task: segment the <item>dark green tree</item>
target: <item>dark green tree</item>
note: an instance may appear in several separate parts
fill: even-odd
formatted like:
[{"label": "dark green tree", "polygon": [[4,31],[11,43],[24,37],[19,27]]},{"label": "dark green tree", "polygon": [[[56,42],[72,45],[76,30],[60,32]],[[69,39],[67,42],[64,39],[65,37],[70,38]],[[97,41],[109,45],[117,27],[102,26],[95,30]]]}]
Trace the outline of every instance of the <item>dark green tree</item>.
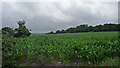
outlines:
[{"label": "dark green tree", "polygon": [[82,25],[76,27],[76,32],[88,32],[88,25],[86,24]]},{"label": "dark green tree", "polygon": [[61,33],[61,31],[59,30],[57,30],[56,33]]},{"label": "dark green tree", "polygon": [[13,29],[9,27],[5,27],[3,28],[2,29],[2,34],[5,35],[10,36],[8,37],[13,37],[14,35],[15,34]]},{"label": "dark green tree", "polygon": [[15,35],[13,36],[18,37],[25,37],[30,35],[31,34],[28,29],[27,29],[25,25],[25,21],[23,20],[24,21],[19,21],[18,23],[19,27],[15,29]]},{"label": "dark green tree", "polygon": [[88,32],[89,31],[93,31],[94,27],[93,26],[89,26]]},{"label": "dark green tree", "polygon": [[66,31],[62,29],[60,32],[61,33],[68,33]]},{"label": "dark green tree", "polygon": [[113,24],[109,23],[111,24],[106,24],[93,26],[89,26],[86,24],[80,25],[76,27],[72,28],[69,28],[65,30],[57,30],[56,33],[72,33],[85,32],[95,32],[108,31],[120,31],[120,24]]},{"label": "dark green tree", "polygon": [[76,28],[70,28],[66,30],[68,33],[76,33]]}]

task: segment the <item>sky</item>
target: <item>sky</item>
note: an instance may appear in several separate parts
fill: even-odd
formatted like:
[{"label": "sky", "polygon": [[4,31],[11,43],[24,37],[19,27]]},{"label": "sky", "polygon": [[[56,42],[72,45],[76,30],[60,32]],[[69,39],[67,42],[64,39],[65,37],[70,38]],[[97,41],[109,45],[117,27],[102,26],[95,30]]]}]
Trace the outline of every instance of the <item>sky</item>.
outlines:
[{"label": "sky", "polygon": [[[118,2],[72,2],[68,1],[64,2],[30,2],[8,2],[4,1],[6,2],[2,2],[2,15],[1,14],[0,16],[2,16],[2,23],[2,27],[9,27],[16,28],[18,27],[17,22],[20,21],[25,20],[26,22],[26,24],[25,24],[27,28],[33,30],[30,32],[35,33],[44,33],[52,31],[60,30],[78,26],[82,24],[86,24],[94,26],[97,25],[108,23],[118,23]],[[1,6],[1,2],[0,4]],[[1,22],[1,18],[0,20]]]}]

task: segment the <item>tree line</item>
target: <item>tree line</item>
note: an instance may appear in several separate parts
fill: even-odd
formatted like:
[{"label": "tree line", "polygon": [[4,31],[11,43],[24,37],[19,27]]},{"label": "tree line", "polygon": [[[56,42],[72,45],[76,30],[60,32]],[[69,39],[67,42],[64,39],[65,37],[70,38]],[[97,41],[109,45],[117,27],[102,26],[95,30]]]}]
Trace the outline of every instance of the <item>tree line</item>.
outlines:
[{"label": "tree line", "polygon": [[30,35],[32,33],[28,32],[31,31],[27,29],[25,25],[25,21],[23,20],[24,21],[19,21],[18,23],[19,27],[14,29],[9,27],[5,27],[0,30],[2,30],[3,38],[8,37],[26,37]]},{"label": "tree line", "polygon": [[120,31],[120,24],[113,24],[109,23],[111,24],[98,25],[94,26],[88,26],[88,24],[83,24],[76,27],[72,27],[65,30],[58,30],[55,32],[52,31],[47,34],[51,34],[64,33],[73,33],[86,32],[97,32],[110,31]]}]

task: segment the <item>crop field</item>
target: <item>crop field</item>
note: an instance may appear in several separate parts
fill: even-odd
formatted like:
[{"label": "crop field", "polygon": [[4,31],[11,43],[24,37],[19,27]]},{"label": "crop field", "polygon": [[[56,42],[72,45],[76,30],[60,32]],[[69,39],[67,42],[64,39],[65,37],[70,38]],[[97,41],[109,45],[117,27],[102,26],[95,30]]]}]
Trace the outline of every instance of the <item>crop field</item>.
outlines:
[{"label": "crop field", "polygon": [[[76,33],[58,34],[46,34],[32,35],[28,37],[23,39],[24,40],[18,40],[16,45],[13,45],[14,47],[10,53],[10,55],[12,55],[15,57],[12,57],[20,62],[23,62],[20,60],[25,59],[28,61],[26,62],[31,62],[33,59],[34,58],[41,64],[46,64],[43,62],[47,61],[47,60],[44,59],[48,59],[49,64],[50,63],[55,63],[55,59],[57,59],[62,63],[64,64],[69,63],[75,62],[79,65],[87,65],[96,64],[96,65],[101,63],[105,58],[109,58],[120,57],[120,48],[118,34],[119,36],[118,32],[88,32],[84,33]],[[117,63],[115,63],[117,66],[118,60],[118,59],[114,61]],[[85,63],[82,63],[83,62]],[[82,64],[79,64],[80,63]]]}]

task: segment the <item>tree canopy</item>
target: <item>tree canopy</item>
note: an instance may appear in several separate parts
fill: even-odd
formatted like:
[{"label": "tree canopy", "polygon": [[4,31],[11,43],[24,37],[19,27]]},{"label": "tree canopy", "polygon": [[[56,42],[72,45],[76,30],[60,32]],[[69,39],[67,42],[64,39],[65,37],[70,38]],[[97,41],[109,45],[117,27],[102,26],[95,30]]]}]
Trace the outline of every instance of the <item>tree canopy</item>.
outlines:
[{"label": "tree canopy", "polygon": [[25,21],[23,20],[24,21],[20,21],[17,23],[19,26],[19,27],[14,29],[9,27],[6,27],[2,28],[2,34],[5,35],[9,36],[10,37],[25,37],[30,35],[31,34],[28,29],[27,29],[25,25]]},{"label": "tree canopy", "polygon": [[[94,26],[88,26],[88,24],[83,24],[73,28],[69,28],[65,30],[61,29],[63,30],[58,30],[54,33],[72,33],[85,32],[95,32],[108,31],[120,31],[120,24],[113,24],[109,23],[111,24],[98,25]],[[52,34],[53,34],[53,33],[52,32]]]},{"label": "tree canopy", "polygon": [[19,21],[18,23],[19,27],[15,29],[15,37],[23,37],[31,35],[30,34],[29,30],[27,29],[25,25],[25,21],[23,20],[24,21]]}]

